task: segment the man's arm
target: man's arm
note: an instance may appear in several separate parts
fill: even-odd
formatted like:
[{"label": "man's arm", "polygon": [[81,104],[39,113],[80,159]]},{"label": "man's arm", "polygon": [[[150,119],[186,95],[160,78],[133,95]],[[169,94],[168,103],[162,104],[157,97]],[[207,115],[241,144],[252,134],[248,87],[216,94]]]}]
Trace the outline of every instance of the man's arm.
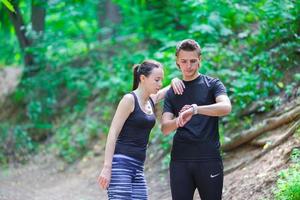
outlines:
[{"label": "man's arm", "polygon": [[229,99],[227,95],[219,95],[216,99],[216,103],[210,105],[198,106],[196,104],[190,105],[185,105],[183,110],[180,113],[178,121],[182,123],[180,124],[184,124],[191,119],[191,117],[195,114],[200,114],[210,116],[224,116],[230,113],[231,111],[231,104]]},{"label": "man's arm", "polygon": [[224,116],[230,113],[231,111],[231,103],[227,95],[219,95],[216,99],[216,103],[210,105],[198,106],[197,105],[194,109],[190,104],[190,106],[186,105],[180,112],[178,117],[174,119],[174,114],[167,112],[163,113],[161,127],[161,129],[164,135],[167,135],[178,128],[183,126],[187,123],[186,122],[190,120],[193,114],[200,114],[210,116]]},{"label": "man's arm", "polygon": [[209,105],[197,106],[196,110],[196,114],[208,115],[209,116],[224,116],[230,113],[232,108],[231,105],[231,103],[227,95],[223,94],[216,97],[216,103],[214,104]]},{"label": "man's arm", "polygon": [[184,117],[181,116],[186,108],[183,108],[182,111],[179,112],[179,115],[176,119],[172,113],[166,112],[165,112],[162,117],[162,122],[161,129],[164,135],[167,135],[173,131],[180,127],[182,127],[191,119],[192,115]]},{"label": "man's arm", "polygon": [[164,135],[166,135],[170,134],[170,133],[178,128],[176,121],[177,118],[174,118],[174,114],[169,112],[164,112],[162,116],[161,129]]}]

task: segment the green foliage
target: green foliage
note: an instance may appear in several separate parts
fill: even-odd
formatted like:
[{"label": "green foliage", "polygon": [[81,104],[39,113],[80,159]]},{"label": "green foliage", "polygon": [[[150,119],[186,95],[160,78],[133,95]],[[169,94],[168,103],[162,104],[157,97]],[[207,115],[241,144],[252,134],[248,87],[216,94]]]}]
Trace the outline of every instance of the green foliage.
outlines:
[{"label": "green foliage", "polygon": [[300,81],[300,73],[296,73],[294,76],[294,80],[299,83]]},{"label": "green foliage", "polygon": [[292,162],[296,163],[300,163],[300,149],[299,148],[295,148],[295,150],[294,148],[291,154],[291,158]]},{"label": "green foliage", "polygon": [[[58,155],[68,162],[71,163],[75,161],[86,153],[91,142],[97,137],[100,126],[97,120],[89,117],[82,119],[78,119],[75,115],[69,116],[69,120],[65,120],[64,123],[60,124],[59,123],[60,127],[56,128],[56,133],[54,137],[55,142],[53,143],[52,147]],[[72,125],[69,124],[71,121]]]},{"label": "green foliage", "polygon": [[169,166],[171,159],[170,153],[169,153],[162,159],[161,163],[162,161],[161,165],[162,163],[162,168],[161,166],[162,170],[170,169],[169,168]]},{"label": "green foliage", "polygon": [[274,191],[274,195],[276,200],[296,200],[300,199],[300,149],[295,147],[291,153],[291,159],[292,163],[289,168],[284,170],[280,171],[279,175],[279,179],[277,181],[276,186],[277,186],[275,190]]},{"label": "green foliage", "polygon": [[174,133],[172,133],[166,136],[164,136],[161,134],[162,136],[160,144],[162,149],[166,151],[170,151],[172,143],[172,139],[174,135]]},{"label": "green foliage", "polygon": [[0,165],[4,166],[10,161],[14,161],[23,162],[25,161],[28,154],[34,152],[37,148],[37,144],[33,141],[28,133],[29,126],[21,125],[17,125],[19,126],[12,127],[7,123],[1,123],[0,126],[0,133],[1,131],[0,138]]},{"label": "green foliage", "polygon": [[[199,41],[202,47],[202,61],[201,72],[220,79],[226,86],[233,105],[232,115],[222,118],[221,139],[228,133],[226,132],[240,126],[239,113],[248,108],[255,101],[268,98],[261,107],[260,112],[269,111],[281,103],[279,99],[271,97],[284,91],[290,98],[299,84],[299,73],[295,74],[291,83],[285,83],[286,72],[299,66],[299,56],[297,51],[300,47],[299,38],[299,2],[291,0],[223,1],[196,1],[192,0],[140,1],[123,0],[113,1],[119,8],[122,20],[119,24],[100,23],[98,15],[104,12],[98,9],[98,2],[90,0],[80,1],[69,0],[65,1],[50,1],[45,7],[47,11],[46,28],[42,35],[35,33],[30,24],[30,5],[23,1],[18,2],[24,18],[27,36],[35,42],[26,51],[32,53],[36,63],[32,68],[24,67],[25,72],[36,71],[34,76],[24,77],[12,97],[14,102],[25,110],[24,114],[19,116],[16,123],[30,124],[30,128],[22,129],[30,139],[53,137],[54,147],[62,157],[71,162],[80,157],[88,149],[93,137],[85,123],[77,123],[77,117],[66,120],[68,123],[56,121],[62,117],[79,116],[88,111],[91,105],[101,116],[102,124],[91,124],[107,134],[116,103],[132,88],[132,65],[148,58],[156,59],[163,63],[165,74],[164,84],[167,85],[173,77],[180,77],[180,72],[175,63],[175,46],[178,41],[188,37]],[[1,53],[0,66],[17,65],[22,63],[23,52],[19,50],[12,24],[9,20],[7,12],[0,16],[0,37],[6,39],[0,42]],[[168,152],[170,148],[172,135],[165,137],[158,131],[150,138],[161,142],[161,148]],[[244,129],[252,125],[252,116],[244,118]]]},{"label": "green foliage", "polygon": [[11,12],[15,12],[13,5],[7,0],[1,0],[1,1]]},{"label": "green foliage", "polygon": [[278,200],[296,200],[300,199],[300,165],[298,164],[296,164],[287,169],[280,172],[278,181],[277,182],[277,188],[275,192],[275,199]]}]

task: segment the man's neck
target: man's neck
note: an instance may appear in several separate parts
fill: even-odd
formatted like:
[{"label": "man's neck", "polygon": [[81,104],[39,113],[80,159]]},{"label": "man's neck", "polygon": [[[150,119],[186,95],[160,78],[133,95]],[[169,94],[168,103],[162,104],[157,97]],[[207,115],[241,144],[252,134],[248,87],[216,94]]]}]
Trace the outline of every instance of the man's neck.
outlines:
[{"label": "man's neck", "polygon": [[186,81],[190,81],[194,80],[200,76],[200,73],[198,72],[196,73],[192,76],[183,76],[183,80]]}]

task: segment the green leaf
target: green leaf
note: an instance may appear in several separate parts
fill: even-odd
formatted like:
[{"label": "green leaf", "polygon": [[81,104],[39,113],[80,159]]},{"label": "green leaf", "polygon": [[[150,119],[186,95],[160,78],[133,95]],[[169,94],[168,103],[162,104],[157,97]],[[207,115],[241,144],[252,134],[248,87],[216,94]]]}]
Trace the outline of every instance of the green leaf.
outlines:
[{"label": "green leaf", "polygon": [[197,25],[192,27],[191,32],[191,33],[200,32],[204,34],[213,34],[215,31],[214,27],[211,26],[206,24],[200,24],[202,25]]},{"label": "green leaf", "polygon": [[296,73],[294,76],[294,80],[300,82],[300,73]]},{"label": "green leaf", "polygon": [[7,0],[1,0],[1,1],[11,12],[15,12],[13,5]]},{"label": "green leaf", "polygon": [[285,87],[284,86],[284,83],[282,82],[278,82],[277,85],[281,88]]}]

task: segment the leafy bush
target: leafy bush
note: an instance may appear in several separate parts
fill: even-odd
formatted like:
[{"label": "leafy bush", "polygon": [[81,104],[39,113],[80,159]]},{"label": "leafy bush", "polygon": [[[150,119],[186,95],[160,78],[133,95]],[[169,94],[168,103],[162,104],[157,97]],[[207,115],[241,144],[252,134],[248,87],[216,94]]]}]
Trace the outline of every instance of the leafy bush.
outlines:
[{"label": "leafy bush", "polygon": [[[16,124],[30,123],[30,128],[20,128],[31,141],[54,137],[54,146],[66,160],[73,161],[85,152],[93,137],[83,123],[76,124],[77,119],[69,119],[67,124],[58,120],[64,117],[85,113],[89,106],[99,99],[109,109],[101,113],[106,123],[114,110],[109,108],[117,103],[123,94],[131,90],[133,64],[149,58],[159,60],[164,64],[165,76],[164,84],[168,84],[174,76],[180,77],[180,72],[176,66],[174,54],[176,42],[185,38],[193,38],[199,42],[203,48],[201,73],[220,78],[226,86],[233,105],[233,111],[230,116],[223,118],[221,133],[225,135],[242,124],[249,128],[253,120],[248,116],[243,119],[246,123],[241,123],[238,114],[249,106],[253,102],[286,92],[287,96],[292,96],[294,89],[299,86],[299,74],[294,75],[294,83],[285,84],[286,72],[299,66],[299,19],[299,2],[291,0],[272,1],[268,0],[248,1],[195,1],[191,0],[141,1],[119,0],[114,2],[119,8],[122,20],[119,24],[99,26],[98,1],[69,1],[53,1],[46,5],[47,13],[46,28],[42,37],[37,36],[28,24],[26,35],[35,40],[34,44],[26,50],[34,55],[38,72],[32,77],[23,77],[21,83],[12,97],[15,103],[25,109],[25,114],[18,117]],[[7,14],[0,16],[0,36],[5,39],[0,45],[1,52],[0,65],[21,64],[22,53],[15,44],[17,40]],[[265,102],[260,111],[268,111],[280,104],[279,99],[271,98]],[[30,6],[21,1],[20,7],[26,23],[30,18]],[[169,151],[171,137],[160,137],[162,148]],[[108,29],[116,32],[106,39],[99,40],[99,36],[103,36]],[[95,126],[107,133],[108,125],[104,124]]]},{"label": "leafy bush", "polygon": [[300,198],[300,165],[298,164],[295,165],[286,170],[281,171],[279,175],[279,179],[277,182],[277,189],[275,192],[275,196],[276,200],[299,200]]},{"label": "leafy bush", "polygon": [[[290,167],[288,169],[282,170],[279,174],[279,178],[277,181],[277,187],[274,192],[276,200],[296,200],[300,199],[300,149],[298,148],[294,148],[291,154],[291,159],[292,163]],[[299,128],[298,131],[300,130]]]},{"label": "leafy bush", "polygon": [[86,153],[91,142],[97,137],[99,129],[101,124],[99,124],[98,120],[88,117],[81,119],[78,116],[74,115],[68,117],[68,120],[64,120],[64,122],[58,125],[60,127],[55,128],[56,132],[54,139],[55,142],[50,147],[60,156],[65,160],[70,163],[75,161]]},{"label": "leafy bush", "polygon": [[30,153],[34,152],[37,148],[37,143],[33,142],[27,131],[29,127],[29,126],[22,125],[24,126],[19,125],[14,127],[12,127],[7,123],[1,123],[0,126],[0,164],[1,165],[5,166],[10,161],[15,161],[22,162],[26,161],[27,155]]}]

